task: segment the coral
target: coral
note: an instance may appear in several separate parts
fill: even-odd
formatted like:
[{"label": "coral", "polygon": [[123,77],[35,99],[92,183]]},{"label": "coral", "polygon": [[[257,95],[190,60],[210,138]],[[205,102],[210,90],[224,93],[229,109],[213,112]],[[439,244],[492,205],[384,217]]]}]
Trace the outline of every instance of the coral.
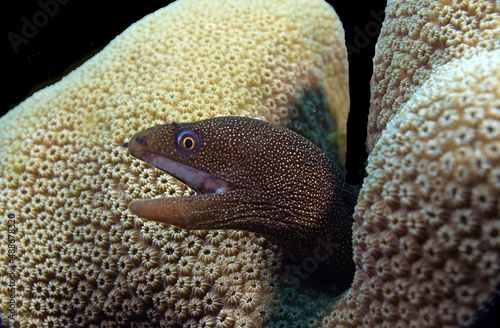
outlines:
[{"label": "coral", "polygon": [[[480,52],[497,49],[500,32],[499,4],[495,1],[451,1],[439,2],[427,0],[423,1],[388,1],[385,20],[377,44],[372,81],[372,95],[368,131],[369,147],[373,148],[381,133],[392,118],[403,109],[408,101],[436,70],[451,61],[460,58],[469,58]],[[425,124],[432,124],[431,120]]]},{"label": "coral", "polygon": [[[16,322],[25,326],[53,325],[57,317],[61,326],[131,326],[193,324],[223,327],[254,322],[262,325],[272,319],[268,307],[275,293],[275,282],[282,267],[280,251],[262,238],[246,232],[210,231],[189,231],[145,221],[128,212],[127,206],[134,198],[179,197],[193,193],[178,181],[130,156],[122,144],[135,132],[162,122],[191,121],[221,115],[240,115],[254,117],[285,125],[300,121],[299,131],[319,136],[334,131],[338,148],[343,149],[348,104],[346,55],[342,28],[334,11],[324,1],[277,1],[181,0],[146,17],[132,26],[99,53],[60,81],[34,94],[0,120],[0,198],[1,234],[7,234],[6,218],[15,219],[16,271],[20,287],[14,295],[18,304]],[[8,322],[10,290],[2,287],[0,291],[0,316]],[[8,239],[1,237],[0,271],[8,260]],[[0,274],[1,286],[8,286],[8,274]]]},{"label": "coral", "polygon": [[343,298],[329,309],[330,314],[321,321],[322,326],[355,326],[361,323],[366,326],[417,326],[421,327],[468,326],[480,319],[482,310],[488,307],[500,288],[500,248],[498,244],[500,209],[497,168],[500,164],[500,6],[497,1],[389,1],[374,61],[375,67],[372,84],[373,95],[369,129],[371,150],[368,161],[367,172],[354,214],[353,241],[357,270],[353,285]]}]

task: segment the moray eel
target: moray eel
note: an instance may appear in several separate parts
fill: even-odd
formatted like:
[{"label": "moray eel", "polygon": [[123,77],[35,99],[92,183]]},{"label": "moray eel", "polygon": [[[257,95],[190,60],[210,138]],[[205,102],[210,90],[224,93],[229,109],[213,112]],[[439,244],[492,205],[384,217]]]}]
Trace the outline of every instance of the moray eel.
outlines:
[{"label": "moray eel", "polygon": [[295,257],[302,258],[313,257],[316,263],[329,267],[327,276],[335,282],[335,288],[346,289],[351,283],[354,273],[354,263],[352,257],[352,216],[357,195],[345,181],[343,171],[309,140],[290,130],[259,120],[233,116],[213,118],[193,123],[173,123],[151,127],[136,134],[124,146],[128,147],[130,154],[175,177],[196,191],[196,195],[188,197],[171,197],[132,201],[129,206],[131,212],[145,219],[169,224],[186,229],[239,229],[258,233],[281,246]]}]

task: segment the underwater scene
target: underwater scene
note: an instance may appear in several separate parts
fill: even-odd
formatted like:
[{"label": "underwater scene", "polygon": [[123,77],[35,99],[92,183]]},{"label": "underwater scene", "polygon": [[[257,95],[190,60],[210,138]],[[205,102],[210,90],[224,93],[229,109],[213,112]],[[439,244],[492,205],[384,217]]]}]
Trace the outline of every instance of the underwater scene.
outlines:
[{"label": "underwater scene", "polygon": [[[69,44],[91,44],[96,48],[62,69],[54,58],[36,81],[28,71],[37,65],[30,52],[77,6],[68,0],[40,0],[33,11],[13,11],[13,25],[4,37],[14,62],[26,60],[26,72],[18,72],[0,105],[6,110],[0,122],[0,327],[304,327],[498,327],[500,318],[500,1],[473,1],[389,0],[363,7],[359,17],[339,1],[307,0],[199,0],[155,1],[135,10],[133,23],[125,21],[117,10],[110,39],[90,42],[82,36],[69,39]],[[30,88],[19,83],[33,78]]]}]

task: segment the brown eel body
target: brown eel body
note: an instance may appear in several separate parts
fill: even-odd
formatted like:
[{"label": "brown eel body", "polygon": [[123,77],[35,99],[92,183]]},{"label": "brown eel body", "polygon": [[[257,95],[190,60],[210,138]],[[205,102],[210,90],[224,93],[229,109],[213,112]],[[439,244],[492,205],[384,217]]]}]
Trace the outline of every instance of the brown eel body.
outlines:
[{"label": "brown eel body", "polygon": [[311,142],[292,131],[260,120],[240,117],[218,117],[193,123],[175,123],[155,126],[135,134],[126,145],[132,155],[174,176],[196,191],[196,195],[188,197],[168,197],[133,201],[129,206],[130,211],[143,218],[169,224],[186,229],[238,229],[259,233],[280,246],[297,258],[314,259],[322,268],[327,267],[328,278],[340,289],[345,290],[350,284],[354,274],[354,266],[352,250],[352,216],[357,195],[345,181],[343,171]]}]

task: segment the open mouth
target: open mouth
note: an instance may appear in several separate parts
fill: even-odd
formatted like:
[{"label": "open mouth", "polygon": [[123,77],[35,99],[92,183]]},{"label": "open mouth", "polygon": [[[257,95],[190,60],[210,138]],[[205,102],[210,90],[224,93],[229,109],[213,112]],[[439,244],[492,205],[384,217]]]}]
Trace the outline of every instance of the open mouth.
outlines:
[{"label": "open mouth", "polygon": [[134,152],[134,156],[167,173],[184,183],[198,194],[206,195],[211,194],[219,194],[231,191],[235,186],[229,182],[184,164],[172,160],[162,156],[147,152]]}]

